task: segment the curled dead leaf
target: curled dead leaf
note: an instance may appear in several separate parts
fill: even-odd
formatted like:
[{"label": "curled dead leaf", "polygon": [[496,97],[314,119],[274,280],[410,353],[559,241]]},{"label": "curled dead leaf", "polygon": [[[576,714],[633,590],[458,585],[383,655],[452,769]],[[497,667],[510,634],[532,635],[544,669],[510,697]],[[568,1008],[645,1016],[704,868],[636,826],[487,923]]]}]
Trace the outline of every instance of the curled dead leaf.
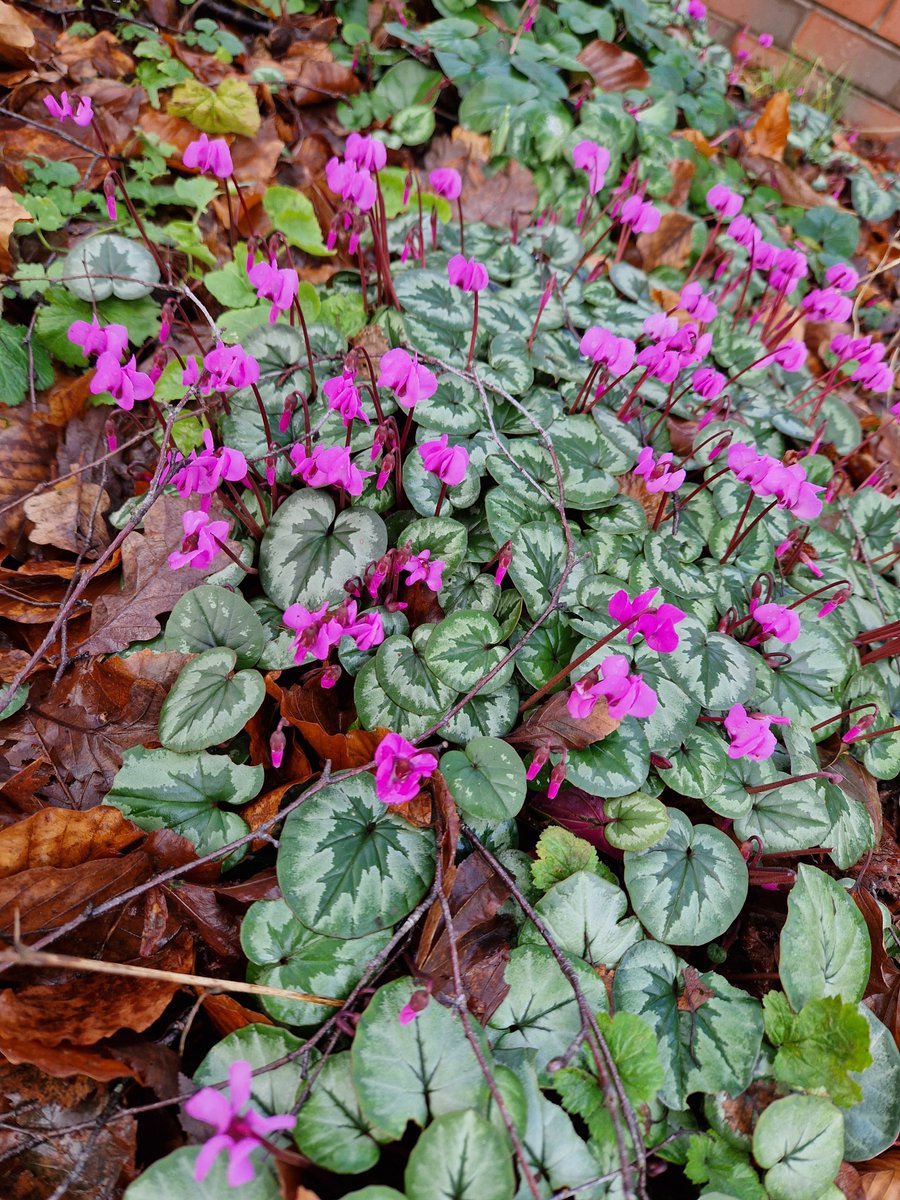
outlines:
[{"label": "curled dead leaf", "polygon": [[29,52],[35,44],[34,32],[22,13],[13,5],[6,3],[0,3],[0,61],[23,67],[32,61]]},{"label": "curled dead leaf", "polygon": [[79,476],[62,482],[52,489],[26,499],[23,506],[26,515],[33,524],[28,533],[29,540],[38,545],[51,545],[90,560],[96,559],[109,544],[110,536],[104,517],[110,506],[110,495],[96,484],[84,482]]},{"label": "curled dead leaf", "polygon": [[747,136],[747,149],[750,154],[764,156],[778,161],[782,161],[791,127],[789,111],[790,97],[788,91],[778,91],[770,98]]},{"label": "curled dead leaf", "polygon": [[671,266],[679,269],[685,266],[691,254],[692,233],[695,223],[691,217],[684,213],[672,211],[663,214],[658,227],[654,232],[640,234],[637,239],[637,247],[641,257],[644,270],[649,272],[660,266]]},{"label": "curled dead leaf", "polygon": [[642,89],[650,86],[650,78],[642,62],[636,55],[624,50],[614,43],[595,38],[581,50],[577,57],[600,89],[609,92],[623,92],[630,89]]}]

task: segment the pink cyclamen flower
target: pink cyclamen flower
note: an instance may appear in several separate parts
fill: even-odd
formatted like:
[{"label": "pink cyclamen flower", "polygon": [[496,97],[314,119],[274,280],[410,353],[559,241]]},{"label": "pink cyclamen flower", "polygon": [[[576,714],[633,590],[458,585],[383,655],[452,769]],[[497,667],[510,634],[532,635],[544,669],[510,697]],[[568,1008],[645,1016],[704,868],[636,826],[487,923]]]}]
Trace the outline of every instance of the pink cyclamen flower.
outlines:
[{"label": "pink cyclamen flower", "polygon": [[676,318],[660,311],[644,319],[642,325],[643,333],[657,341],[666,342],[678,332],[679,324]]},{"label": "pink cyclamen flower", "polygon": [[757,40],[759,45],[764,48],[772,47],[774,40],[772,33],[759,33]]},{"label": "pink cyclamen flower", "polygon": [[615,593],[608,602],[607,610],[609,615],[618,622],[622,624],[647,611],[650,607],[654,598],[661,589],[654,587],[638,594],[631,600],[624,588]]},{"label": "pink cyclamen flower", "polygon": [[341,162],[337,157],[332,157],[325,166],[326,181],[330,190],[339,195],[346,201],[353,204],[363,212],[368,212],[374,205],[378,194],[374,178],[368,169],[359,167],[352,161]]},{"label": "pink cyclamen flower", "polygon": [[[90,124],[93,119],[92,102],[90,97],[80,97],[74,96],[70,99],[65,90],[60,95],[59,101],[48,95],[44,97],[44,103],[51,116],[61,122],[71,119],[78,127],[85,127]],[[77,101],[77,109],[73,110],[72,101]]]},{"label": "pink cyclamen flower", "polygon": [[411,356],[405,349],[398,347],[383,354],[380,361],[380,368],[377,386],[391,389],[402,407],[412,409],[420,400],[430,398],[437,389],[437,379],[429,369],[419,363],[417,354]]},{"label": "pink cyclamen flower", "polygon": [[345,426],[349,426],[354,419],[358,419],[369,425],[369,418],[363,409],[360,393],[355,384],[355,372],[344,369],[343,374],[325,380],[322,387],[323,393],[327,399],[329,408],[340,413]]},{"label": "pink cyclamen flower", "polygon": [[226,179],[233,174],[233,161],[227,141],[223,138],[210,139],[206,133],[202,133],[199,138],[191,142],[186,148],[182,157],[183,165],[205,174],[211,174],[221,179]]},{"label": "pink cyclamen flower", "polygon": [[469,455],[463,446],[448,446],[448,435],[443,433],[438,440],[423,443],[418,447],[426,471],[436,475],[441,482],[449,487],[458,485],[464,478],[468,467]]},{"label": "pink cyclamen flower", "polygon": [[706,194],[707,203],[721,220],[730,220],[739,214],[743,205],[743,198],[724,184],[720,183],[711,187]]},{"label": "pink cyclamen flower", "polygon": [[701,324],[706,324],[714,320],[718,313],[718,307],[704,292],[701,284],[694,282],[686,285],[680,293],[680,306],[692,316]]},{"label": "pink cyclamen flower", "polygon": [[728,757],[733,759],[747,758],[753,761],[762,761],[771,757],[777,745],[775,736],[768,727],[772,724],[790,725],[790,718],[759,713],[748,714],[743,705],[735,704],[730,709],[724,720],[725,729],[732,740],[727,750]]},{"label": "pink cyclamen flower", "polygon": [[825,271],[825,278],[830,285],[844,292],[851,292],[857,287],[859,280],[858,272],[847,263],[840,262],[832,265]]},{"label": "pink cyclamen flower", "polygon": [[386,147],[384,143],[370,136],[365,136],[352,131],[348,136],[345,145],[344,158],[358,166],[372,172],[380,171],[386,165]]},{"label": "pink cyclamen flower", "polygon": [[746,483],[758,494],[767,476],[776,464],[776,460],[767,455],[759,454],[754,447],[740,442],[733,442],[728,446],[727,457],[728,465],[739,481]]},{"label": "pink cyclamen flower", "polygon": [[578,169],[584,170],[588,176],[588,185],[590,193],[594,195],[601,191],[605,183],[605,176],[610,164],[610,153],[606,148],[590,140],[582,140],[573,148],[572,155],[574,166]]},{"label": "pink cyclamen flower", "polygon": [[429,181],[432,191],[450,201],[458,199],[462,190],[462,180],[459,172],[452,168],[439,168],[430,172]]},{"label": "pink cyclamen flower", "polygon": [[263,261],[254,265],[248,272],[249,281],[256,290],[259,298],[272,301],[268,321],[274,325],[280,312],[290,310],[299,290],[299,278],[296,270],[289,268],[278,268],[274,261],[267,263]]},{"label": "pink cyclamen flower", "polygon": [[696,21],[701,21],[705,19],[707,14],[707,6],[700,0],[689,0],[686,11],[689,18]]},{"label": "pink cyclamen flower", "polygon": [[794,609],[775,603],[760,604],[756,601],[752,601],[750,605],[750,612],[753,617],[760,625],[764,633],[773,636],[786,643],[791,643],[797,639],[801,630],[801,624],[799,615]]},{"label": "pink cyclamen flower", "polygon": [[761,240],[761,234],[751,218],[743,214],[738,214],[731,222],[727,231],[728,235],[745,248],[749,249],[757,242]]},{"label": "pink cyclamen flower", "polygon": [[[894,373],[885,363],[873,362],[859,365],[850,376],[851,380],[860,383],[869,390],[877,393],[886,394],[890,392],[894,385]],[[892,412],[896,410],[894,405]]]},{"label": "pink cyclamen flower", "polygon": [[430,998],[430,983],[428,988],[420,989],[414,992],[407,1003],[401,1008],[398,1018],[400,1025],[407,1025],[417,1018],[428,1005]]},{"label": "pink cyclamen flower", "polygon": [[137,370],[135,355],[124,365],[120,364],[116,355],[110,352],[104,352],[98,358],[95,371],[89,386],[91,393],[97,395],[106,392],[112,395],[118,406],[127,411],[132,410],[135,402],[149,399],[153,395],[154,385],[150,376]]},{"label": "pink cyclamen flower", "polygon": [[[633,628],[633,632],[642,634],[648,646],[659,653],[669,653],[675,650],[680,642],[674,627],[688,615],[676,606],[665,602],[657,608],[651,610],[640,617]],[[628,640],[632,641],[632,632],[630,630]]]},{"label": "pink cyclamen flower", "polygon": [[831,287],[825,289],[815,289],[806,294],[801,301],[801,308],[813,321],[833,321],[839,323],[847,320],[852,310],[852,300]]},{"label": "pink cyclamen flower", "polygon": [[727,385],[728,381],[726,376],[712,368],[699,368],[693,373],[691,385],[694,391],[706,400],[714,400],[719,396]]},{"label": "pink cyclamen flower", "polygon": [[636,361],[639,366],[644,367],[647,373],[665,383],[673,383],[682,369],[682,362],[680,353],[673,349],[668,349],[666,344],[660,342],[643,348],[636,356]]},{"label": "pink cyclamen flower", "polygon": [[229,1187],[236,1188],[253,1181],[255,1174],[250,1154],[274,1133],[291,1130],[297,1122],[293,1114],[281,1114],[265,1117],[249,1107],[252,1084],[252,1065],[244,1060],[236,1060],[229,1068],[229,1097],[218,1089],[209,1087],[199,1090],[185,1102],[185,1111],[195,1119],[214,1126],[216,1131],[203,1146],[196,1160],[194,1176],[198,1183],[205,1179],[219,1154],[225,1151],[229,1158],[226,1179]]},{"label": "pink cyclamen flower", "polygon": [[642,200],[640,196],[634,195],[623,202],[619,215],[619,219],[623,225],[630,226],[635,234],[654,232],[659,226],[661,218],[661,212],[651,202]]},{"label": "pink cyclamen flower", "polygon": [[582,719],[591,713],[599,696],[606,697],[609,715],[616,720],[629,716],[641,718],[651,716],[657,706],[657,697],[653,689],[644,683],[640,674],[630,674],[630,661],[623,655],[612,654],[607,656],[599,666],[600,679],[593,682],[586,682],[597,673],[591,672],[585,679],[576,682],[567,700],[567,709],[572,717]]},{"label": "pink cyclamen flower", "polygon": [[459,287],[462,291],[479,292],[488,286],[489,280],[487,269],[484,264],[473,258],[467,260],[463,254],[456,254],[449,259],[448,266],[448,275],[451,285]]},{"label": "pink cyclamen flower", "polygon": [[777,363],[785,371],[791,373],[798,371],[805,365],[807,358],[807,351],[803,342],[797,339],[789,339],[776,348],[760,365],[765,365],[772,362]]},{"label": "pink cyclamen flower", "polygon": [[651,493],[676,491],[685,480],[686,473],[684,469],[673,469],[673,454],[664,452],[656,461],[652,447],[644,446],[640,452],[633,474],[644,477],[647,491]]},{"label": "pink cyclamen flower", "polygon": [[67,339],[72,343],[80,346],[85,357],[92,355],[112,354],[116,360],[120,360],[128,344],[128,332],[125,326],[118,324],[111,324],[101,327],[95,314],[90,323],[80,320],[73,321],[67,332]]},{"label": "pink cyclamen flower", "polygon": [[206,354],[203,363],[208,373],[208,380],[204,389],[207,393],[211,391],[223,391],[249,386],[259,380],[259,367],[255,358],[245,352],[239,345],[229,346],[219,344],[215,349]]},{"label": "pink cyclamen flower", "polygon": [[314,448],[312,454],[307,455],[301,442],[291,449],[290,456],[294,466],[291,474],[300,476],[306,485],[315,488],[330,486],[340,487],[352,496],[361,496],[365,479],[374,475],[372,471],[362,471],[353,463],[349,446],[326,446],[320,442]]},{"label": "pink cyclamen flower", "polygon": [[811,484],[807,481],[805,469],[799,463],[788,466],[775,461],[771,468],[761,483],[755,490],[759,496],[775,496],[779,507],[786,509],[803,521],[813,520],[820,515],[823,505],[817,494],[825,490],[824,486]]},{"label": "pink cyclamen flower", "polygon": [[399,734],[391,732],[379,743],[374,756],[376,794],[383,803],[391,805],[409,802],[419,793],[421,781],[431,775],[437,767],[438,761],[433,754],[419,750]]},{"label": "pink cyclamen flower", "polygon": [[169,569],[176,570],[188,565],[196,569],[206,569],[219,553],[221,548],[217,542],[227,540],[229,532],[228,522],[224,520],[210,522],[208,512],[200,510],[187,510],[182,515],[184,537],[181,550],[171,553],[168,558]]},{"label": "pink cyclamen flower", "polygon": [[834,593],[821,607],[818,611],[817,617],[822,618],[830,614],[847,601],[850,597],[851,593],[851,589],[847,588],[842,588]]},{"label": "pink cyclamen flower", "polygon": [[203,433],[204,452],[192,451],[190,458],[172,478],[172,482],[182,497],[195,494],[209,498],[216,490],[223,479],[234,483],[246,478],[248,468],[246,459],[242,452],[224,446],[217,450],[214,445],[212,432],[206,428]]},{"label": "pink cyclamen flower", "polygon": [[183,387],[189,388],[197,384],[200,378],[200,371],[198,362],[195,356],[187,356],[181,378]]},{"label": "pink cyclamen flower", "polygon": [[430,561],[430,549],[425,549],[408,561],[402,569],[408,573],[406,582],[409,587],[418,582],[424,582],[429,589],[435,593],[441,590],[443,583],[442,577],[446,564],[443,560]]},{"label": "pink cyclamen flower", "polygon": [[324,661],[328,658],[332,645],[339,641],[342,633],[336,622],[328,618],[328,604],[324,603],[317,611],[308,610],[305,606],[298,604],[291,605],[283,614],[282,621],[290,629],[294,630],[295,634],[293,645],[295,661],[298,665],[302,665],[308,654],[320,661]]},{"label": "pink cyclamen flower", "polygon": [[590,326],[582,337],[579,348],[581,354],[595,363],[602,363],[616,376],[623,375],[630,371],[635,361],[636,349],[635,343],[627,338],[622,338],[599,326]]}]

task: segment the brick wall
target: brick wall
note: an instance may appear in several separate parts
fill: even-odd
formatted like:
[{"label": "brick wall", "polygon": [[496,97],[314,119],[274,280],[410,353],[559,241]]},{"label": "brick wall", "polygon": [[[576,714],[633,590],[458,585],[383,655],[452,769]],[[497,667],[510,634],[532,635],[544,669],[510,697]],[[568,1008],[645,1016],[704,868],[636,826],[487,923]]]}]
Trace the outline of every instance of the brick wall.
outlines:
[{"label": "brick wall", "polygon": [[[845,120],[863,133],[891,140],[900,135],[900,0],[708,0],[713,35],[737,48],[741,31],[746,27],[750,33],[740,44],[752,53],[753,60],[778,69],[790,56],[818,64],[827,72],[840,74],[855,86],[845,106]],[[775,44],[769,49],[758,47],[754,34],[771,33]]]}]

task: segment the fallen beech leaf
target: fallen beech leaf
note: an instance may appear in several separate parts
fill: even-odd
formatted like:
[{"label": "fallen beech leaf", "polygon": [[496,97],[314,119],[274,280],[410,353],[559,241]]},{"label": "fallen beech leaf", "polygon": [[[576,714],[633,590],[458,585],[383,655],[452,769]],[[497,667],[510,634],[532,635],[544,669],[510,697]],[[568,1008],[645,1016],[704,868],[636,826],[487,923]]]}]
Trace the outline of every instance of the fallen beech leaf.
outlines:
[{"label": "fallen beech leaf", "polygon": [[829,194],[816,192],[801,174],[775,159],[756,154],[746,153],[741,156],[741,161],[746,170],[760,182],[768,185],[778,191],[786,205],[807,208],[825,206],[838,207],[837,203]]},{"label": "fallen beech leaf", "polygon": [[686,214],[672,211],[663,214],[657,230],[651,233],[640,234],[637,239],[637,247],[641,257],[644,270],[649,272],[660,266],[671,266],[679,269],[685,266],[690,256],[694,220]]},{"label": "fallen beech leaf", "polygon": [[13,409],[0,408],[0,460],[4,464],[0,477],[0,541],[12,545],[18,538],[26,519],[22,505],[13,503],[49,478],[51,465],[56,451],[56,435],[46,428],[42,411],[32,411],[29,404]]},{"label": "fallen beech leaf", "polygon": [[[200,583],[209,574],[222,568],[221,557],[205,571],[187,567],[174,571],[168,567],[168,555],[181,546],[183,535],[181,515],[191,502],[163,494],[144,517],[144,533],[131,532],[122,544],[123,587],[98,598],[92,611],[90,635],[79,648],[81,653],[98,654],[120,650],[132,643],[152,639],[162,629],[156,615],[171,611],[179,598]],[[236,553],[239,548],[233,543],[228,543]]]},{"label": "fallen beech leaf", "polygon": [[51,545],[90,560],[96,559],[109,544],[110,538],[104,516],[110,507],[110,495],[96,484],[86,482],[77,476],[61,483],[52,489],[24,500],[24,512],[33,526],[28,533],[29,541],[39,545]]},{"label": "fallen beech leaf", "polygon": [[779,91],[769,99],[759,117],[748,134],[747,145],[749,153],[782,161],[790,130],[789,103],[790,99],[788,91]]},{"label": "fallen beech leaf", "polygon": [[866,1200],[900,1200],[900,1149],[890,1148],[873,1159],[856,1164]]},{"label": "fallen beech leaf", "polygon": [[119,41],[111,31],[104,30],[89,38],[74,37],[64,32],[58,37],[55,54],[66,68],[71,79],[79,85],[99,78],[120,79],[134,72],[134,59],[122,49]]},{"label": "fallen beech leaf", "polygon": [[23,66],[31,62],[31,57],[28,52],[35,45],[35,36],[24,16],[12,4],[0,3],[0,61]]},{"label": "fallen beech leaf", "polygon": [[8,247],[15,223],[19,221],[29,222],[33,221],[32,215],[21,205],[12,191],[6,187],[0,187],[0,261],[9,260]]},{"label": "fallen beech leaf", "polygon": [[673,208],[678,208],[687,202],[691,185],[695,172],[695,164],[687,159],[675,159],[669,162],[669,169],[673,184],[671,191],[664,197],[665,202]]},{"label": "fallen beech leaf", "polygon": [[222,1037],[252,1024],[262,1024],[271,1025],[275,1023],[265,1014],[245,1007],[231,996],[223,994],[205,994],[202,1000],[202,1005],[218,1035]]},{"label": "fallen beech leaf", "polygon": [[288,713],[284,713],[288,721],[297,729],[308,743],[323,760],[330,760],[333,771],[365,765],[373,760],[375,749],[387,732],[384,728],[371,731],[353,730],[345,734],[328,734],[321,727],[310,722],[293,720]]},{"label": "fallen beech leaf", "polygon": [[117,808],[101,807],[86,813],[56,808],[46,808],[0,832],[0,878],[6,878],[26,869],[51,865],[61,868],[75,867],[99,857],[118,854],[144,838],[144,832],[124,817]]},{"label": "fallen beech leaf", "polygon": [[555,694],[529,713],[520,729],[504,738],[510,743],[535,749],[540,745],[550,744],[553,749],[583,749],[605,738],[621,725],[621,720],[610,717],[605,699],[600,697],[588,717],[579,719],[571,717],[567,708],[567,690]]},{"label": "fallen beech leaf", "polygon": [[718,153],[717,149],[711,145],[704,135],[698,130],[690,128],[673,132],[671,136],[683,138],[688,141],[706,158],[712,158]]},{"label": "fallen beech leaf", "polygon": [[50,1046],[35,1042],[18,1041],[0,1037],[0,1052],[10,1063],[17,1064],[27,1063],[56,1078],[66,1078],[81,1074],[100,1083],[123,1077],[136,1077],[134,1070],[124,1063],[116,1059],[113,1052],[100,1049],[92,1050],[66,1043]]},{"label": "fallen beech leaf", "polygon": [[642,89],[650,86],[651,80],[644,66],[638,57],[611,42],[595,39],[587,44],[580,52],[577,57],[600,89],[608,92],[623,92],[630,89]]}]

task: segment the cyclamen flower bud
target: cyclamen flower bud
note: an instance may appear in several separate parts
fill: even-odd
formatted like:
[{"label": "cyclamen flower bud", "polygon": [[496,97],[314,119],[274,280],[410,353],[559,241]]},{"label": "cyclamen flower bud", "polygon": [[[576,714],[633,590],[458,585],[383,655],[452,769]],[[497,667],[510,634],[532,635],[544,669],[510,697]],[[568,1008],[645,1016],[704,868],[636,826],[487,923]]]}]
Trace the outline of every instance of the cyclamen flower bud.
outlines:
[{"label": "cyclamen flower bud", "polygon": [[282,718],[271,735],[269,743],[271,763],[274,769],[280,768],[286,748],[286,740],[283,730],[285,723],[284,717]]}]

